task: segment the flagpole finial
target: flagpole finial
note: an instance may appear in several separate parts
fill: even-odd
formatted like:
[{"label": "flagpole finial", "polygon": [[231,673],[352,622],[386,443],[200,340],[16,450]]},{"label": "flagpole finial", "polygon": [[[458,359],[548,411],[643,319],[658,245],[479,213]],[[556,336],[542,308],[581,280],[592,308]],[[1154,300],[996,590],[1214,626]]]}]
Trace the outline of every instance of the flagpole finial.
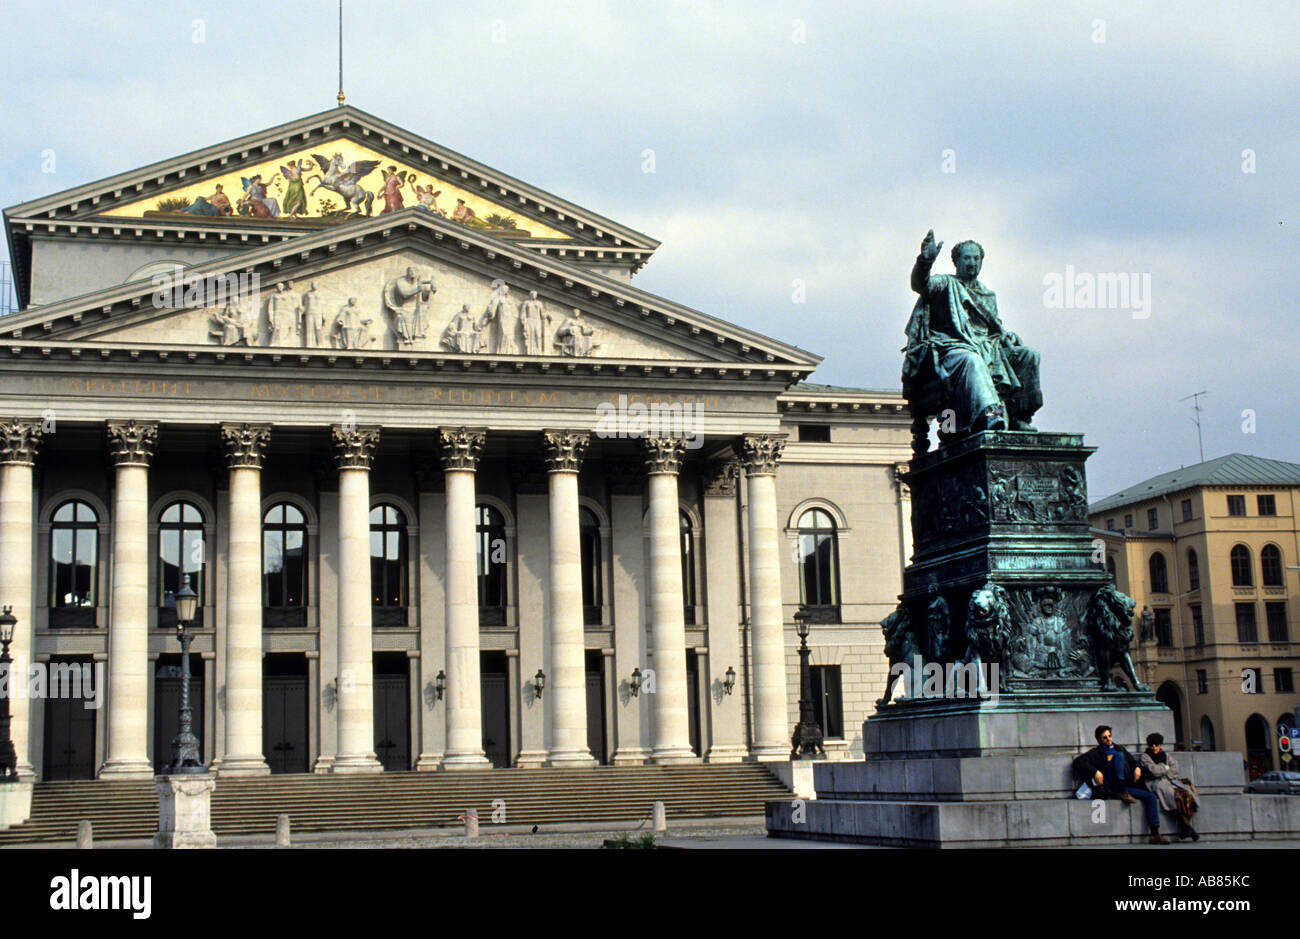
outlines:
[{"label": "flagpole finial", "polygon": [[345,98],[343,88],[343,5],[342,0],[339,0],[338,8],[339,16],[339,48],[338,52],[339,60],[339,88],[337,98],[339,107],[344,105]]}]

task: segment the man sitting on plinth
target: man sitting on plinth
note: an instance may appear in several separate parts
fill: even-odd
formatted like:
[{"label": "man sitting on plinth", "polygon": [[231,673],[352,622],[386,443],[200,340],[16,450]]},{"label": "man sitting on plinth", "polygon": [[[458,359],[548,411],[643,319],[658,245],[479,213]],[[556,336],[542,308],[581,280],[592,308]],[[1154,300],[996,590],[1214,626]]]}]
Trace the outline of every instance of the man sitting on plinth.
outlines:
[{"label": "man sitting on plinth", "polygon": [[939,409],[954,411],[957,434],[990,430],[1034,431],[1029,419],[1042,405],[1038,352],[1022,344],[1017,334],[1003,331],[994,293],[977,280],[985,254],[979,243],[964,240],[950,252],[957,274],[931,276],[930,271],[943,242],[936,244],[932,229],[925,237],[911,275],[911,286],[920,296],[906,329],[908,341],[902,379],[905,396],[912,400],[927,382],[938,381],[941,389]]},{"label": "man sitting on plinth", "polygon": [[1132,804],[1141,801],[1145,806],[1151,844],[1169,844],[1169,840],[1159,833],[1159,811],[1156,796],[1140,786],[1142,771],[1137,761],[1126,749],[1113,743],[1112,729],[1107,725],[1099,725],[1094,732],[1099,745],[1073,760],[1073,769],[1076,779],[1088,782],[1092,788],[1093,799],[1113,798]]}]

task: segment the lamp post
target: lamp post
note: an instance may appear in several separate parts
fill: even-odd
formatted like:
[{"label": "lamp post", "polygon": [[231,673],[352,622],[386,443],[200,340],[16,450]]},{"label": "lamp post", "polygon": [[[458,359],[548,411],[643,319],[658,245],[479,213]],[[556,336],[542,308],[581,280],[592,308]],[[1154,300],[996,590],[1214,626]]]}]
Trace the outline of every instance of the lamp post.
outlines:
[{"label": "lamp post", "polygon": [[823,740],[823,730],[814,718],[809,665],[810,651],[806,641],[810,631],[809,622],[812,614],[802,605],[795,615],[796,631],[801,641],[799,650],[800,662],[800,719],[795,729],[792,740],[791,761],[797,758],[812,759],[819,753],[824,757]]},{"label": "lamp post", "polygon": [[190,646],[194,637],[192,625],[196,613],[198,597],[192,589],[187,574],[185,584],[175,595],[178,618],[177,636],[182,648],[181,683],[181,694],[179,712],[179,730],[172,742],[172,760],[166,772],[170,774],[201,774],[207,771],[200,759],[199,742],[192,731],[192,711],[189,700],[190,684]]},{"label": "lamp post", "polygon": [[[8,690],[4,695],[0,695],[0,783],[13,783],[18,781],[16,752],[11,737],[11,717]],[[12,614],[12,606],[5,605],[0,616],[0,668],[5,674],[9,687],[13,685],[12,662],[9,651],[17,620]]]}]

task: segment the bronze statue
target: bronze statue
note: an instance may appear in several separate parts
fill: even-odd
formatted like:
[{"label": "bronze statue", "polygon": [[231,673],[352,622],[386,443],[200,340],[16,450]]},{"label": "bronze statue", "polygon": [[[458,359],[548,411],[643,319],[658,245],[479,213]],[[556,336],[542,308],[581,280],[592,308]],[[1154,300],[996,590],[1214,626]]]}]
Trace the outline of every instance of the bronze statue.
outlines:
[{"label": "bronze statue", "polygon": [[1112,580],[1097,589],[1088,606],[1084,620],[1093,644],[1100,686],[1103,691],[1112,689],[1112,666],[1119,665],[1137,691],[1150,692],[1149,688],[1138,680],[1129,652],[1133,637],[1132,623],[1135,601],[1117,590]]},{"label": "bronze statue", "polygon": [[1024,345],[1015,333],[1004,331],[998,312],[995,294],[978,280],[984,257],[982,245],[966,240],[951,249],[955,275],[931,275],[930,271],[943,243],[936,244],[932,229],[925,237],[911,275],[911,288],[920,295],[908,324],[902,380],[904,394],[912,408],[914,420],[953,411],[952,426],[943,428],[951,437],[986,430],[1034,431],[1030,419],[1042,404],[1038,352]]}]

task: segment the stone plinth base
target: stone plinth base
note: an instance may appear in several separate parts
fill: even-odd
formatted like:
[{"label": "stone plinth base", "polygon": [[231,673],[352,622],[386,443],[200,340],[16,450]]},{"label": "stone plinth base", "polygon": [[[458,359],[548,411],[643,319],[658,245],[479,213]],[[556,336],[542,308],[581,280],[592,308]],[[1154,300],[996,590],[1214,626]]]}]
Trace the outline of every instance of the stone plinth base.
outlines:
[{"label": "stone plinth base", "polygon": [[33,784],[29,779],[6,783],[0,783],[0,830],[24,823],[30,819]]},{"label": "stone plinth base", "polygon": [[210,823],[210,800],[216,780],[210,773],[198,774],[183,774],[155,777],[155,783],[159,798],[159,828],[154,840],[154,848],[161,849],[215,848],[217,842]]},{"label": "stone plinth base", "polygon": [[709,749],[704,758],[705,763],[736,763],[743,762],[748,755],[748,748],[742,744],[725,745],[721,744],[716,744]]},{"label": "stone plinth base", "polygon": [[149,779],[154,777],[154,768],[148,760],[120,760],[106,763],[99,769],[98,778],[122,780]]},{"label": "stone plinth base", "polygon": [[[793,798],[767,803],[767,827],[770,836],[908,847],[990,847],[1144,843],[1149,838],[1144,807],[1115,800],[1096,801],[1074,799],[1073,757],[1096,745],[1093,731],[1098,724],[1111,725],[1115,740],[1137,758],[1152,731],[1174,739],[1171,713],[1143,694],[1002,695],[998,704],[922,699],[887,707],[864,724],[864,740],[871,759],[861,762],[822,762],[812,764],[812,796],[792,777]],[[1240,753],[1176,752],[1180,773],[1196,785],[1201,805],[1192,825],[1207,840],[1290,839],[1300,834],[1300,798],[1243,794],[1245,780]],[[1161,831],[1171,836],[1177,833],[1177,820],[1161,812]]]},{"label": "stone plinth base", "polygon": [[827,761],[794,760],[782,762],[768,762],[763,765],[799,799],[816,799],[816,787],[814,766],[825,765]]},{"label": "stone plinth base", "polygon": [[263,776],[270,775],[270,768],[260,753],[251,755],[226,755],[219,764],[214,764],[213,768],[219,777],[232,777]]}]

